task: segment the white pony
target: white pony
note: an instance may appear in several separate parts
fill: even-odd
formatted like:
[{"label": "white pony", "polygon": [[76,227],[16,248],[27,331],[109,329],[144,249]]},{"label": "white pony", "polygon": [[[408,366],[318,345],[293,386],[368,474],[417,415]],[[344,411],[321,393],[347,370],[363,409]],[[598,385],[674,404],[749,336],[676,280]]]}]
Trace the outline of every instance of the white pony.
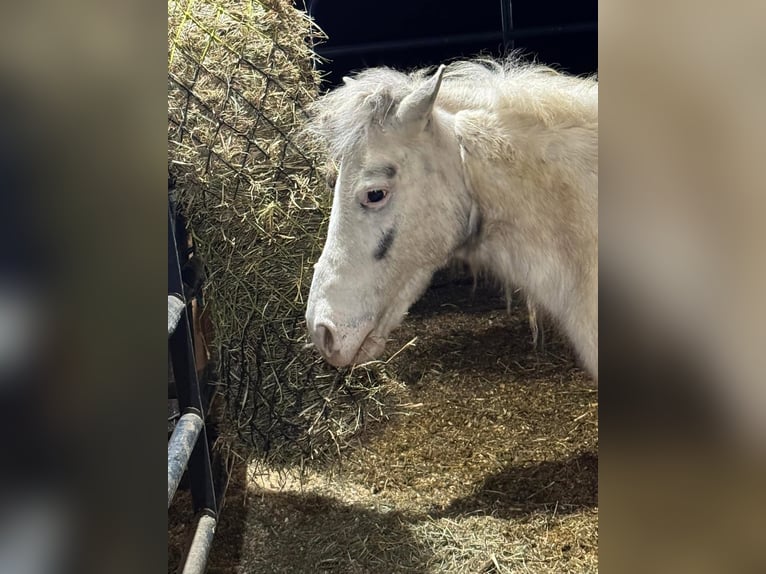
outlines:
[{"label": "white pony", "polygon": [[313,276],[306,317],[312,341],[329,363],[339,367],[379,357],[389,334],[427,287],[434,272],[456,257],[477,270],[488,271],[506,286],[522,287],[531,303],[553,317],[570,339],[586,369],[597,379],[598,363],[598,89],[596,79],[567,76],[538,65],[481,60],[452,63],[429,77],[423,69],[408,75],[385,67],[365,70],[315,102],[307,131],[320,143],[338,168],[327,240]]}]

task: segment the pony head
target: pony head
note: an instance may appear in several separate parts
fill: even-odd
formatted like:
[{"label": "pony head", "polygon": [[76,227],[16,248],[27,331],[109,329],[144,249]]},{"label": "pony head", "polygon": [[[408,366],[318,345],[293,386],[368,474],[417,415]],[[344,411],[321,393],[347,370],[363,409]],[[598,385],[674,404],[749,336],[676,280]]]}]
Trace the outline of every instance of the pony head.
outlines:
[{"label": "pony head", "polygon": [[344,78],[344,85],[324,96],[314,106],[315,115],[310,127],[323,141],[339,166],[333,192],[333,201],[326,243],[314,271],[306,313],[307,325],[313,343],[329,363],[339,367],[374,359],[382,353],[388,336],[427,287],[435,271],[447,263],[452,253],[470,236],[471,202],[463,177],[459,146],[450,125],[450,114],[435,107],[444,71],[443,65],[430,77],[406,75],[386,68],[364,71],[354,79]]}]

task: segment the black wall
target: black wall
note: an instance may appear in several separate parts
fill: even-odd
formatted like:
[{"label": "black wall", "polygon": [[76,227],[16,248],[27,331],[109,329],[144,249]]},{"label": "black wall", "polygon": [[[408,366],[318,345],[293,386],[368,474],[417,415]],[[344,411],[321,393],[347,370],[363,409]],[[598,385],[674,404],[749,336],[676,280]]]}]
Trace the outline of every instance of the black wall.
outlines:
[{"label": "black wall", "polygon": [[[329,37],[327,41],[317,46],[316,51],[330,60],[322,66],[327,73],[327,87],[337,84],[349,72],[371,66],[386,65],[404,69],[441,63],[446,60],[483,54],[500,56],[511,48],[515,48],[561,70],[576,74],[587,74],[597,72],[597,0],[465,0],[460,2],[447,0],[305,0],[306,8]],[[512,18],[506,20],[504,36],[503,5]]]}]

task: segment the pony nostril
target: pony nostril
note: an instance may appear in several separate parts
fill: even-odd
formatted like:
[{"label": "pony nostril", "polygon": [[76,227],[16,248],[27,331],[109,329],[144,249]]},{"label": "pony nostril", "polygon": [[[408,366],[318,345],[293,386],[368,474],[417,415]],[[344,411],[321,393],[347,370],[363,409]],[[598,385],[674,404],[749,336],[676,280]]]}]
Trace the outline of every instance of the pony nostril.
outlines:
[{"label": "pony nostril", "polygon": [[316,341],[321,350],[324,355],[328,356],[332,355],[335,350],[334,348],[335,338],[330,327],[324,324],[320,324],[316,326]]}]

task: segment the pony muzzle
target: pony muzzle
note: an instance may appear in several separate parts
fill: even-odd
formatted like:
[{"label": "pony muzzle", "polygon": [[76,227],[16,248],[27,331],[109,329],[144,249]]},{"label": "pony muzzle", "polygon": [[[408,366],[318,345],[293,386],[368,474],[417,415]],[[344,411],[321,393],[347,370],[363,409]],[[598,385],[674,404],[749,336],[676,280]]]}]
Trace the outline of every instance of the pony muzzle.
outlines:
[{"label": "pony muzzle", "polygon": [[310,328],[310,338],[325,360],[334,367],[342,367],[371,360],[381,352],[384,345],[379,344],[370,335],[375,325],[371,322],[352,326],[335,324],[332,320],[325,318],[318,318]]}]

